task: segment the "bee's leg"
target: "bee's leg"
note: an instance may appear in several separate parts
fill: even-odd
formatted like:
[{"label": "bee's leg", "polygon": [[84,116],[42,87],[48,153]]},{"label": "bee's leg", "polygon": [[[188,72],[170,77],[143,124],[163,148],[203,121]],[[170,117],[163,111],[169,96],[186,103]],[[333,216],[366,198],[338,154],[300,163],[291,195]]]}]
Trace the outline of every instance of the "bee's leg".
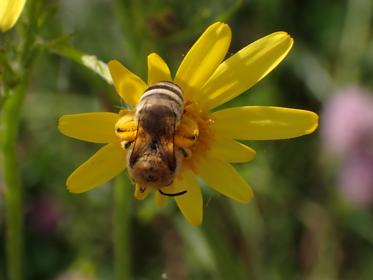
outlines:
[{"label": "bee's leg", "polygon": [[179,149],[181,153],[181,155],[185,158],[190,158],[192,154],[191,150],[189,148],[179,147]]},{"label": "bee's leg", "polygon": [[131,118],[128,118],[128,116],[124,116],[118,120],[115,126],[115,131],[116,135],[120,138],[121,142],[133,142],[136,138],[138,126],[137,122]]},{"label": "bee's leg", "polygon": [[132,143],[134,143],[134,141],[123,141],[122,143],[121,141],[122,147],[126,150],[128,150],[131,146]]},{"label": "bee's leg", "polygon": [[197,123],[192,119],[184,115],[178,128],[175,135],[175,144],[180,147],[185,148],[187,148],[191,146],[197,141],[199,133],[199,131]]},{"label": "bee's leg", "polygon": [[135,190],[134,197],[138,200],[142,200],[146,198],[150,192],[150,189],[145,187],[143,187],[138,184],[135,185]]}]

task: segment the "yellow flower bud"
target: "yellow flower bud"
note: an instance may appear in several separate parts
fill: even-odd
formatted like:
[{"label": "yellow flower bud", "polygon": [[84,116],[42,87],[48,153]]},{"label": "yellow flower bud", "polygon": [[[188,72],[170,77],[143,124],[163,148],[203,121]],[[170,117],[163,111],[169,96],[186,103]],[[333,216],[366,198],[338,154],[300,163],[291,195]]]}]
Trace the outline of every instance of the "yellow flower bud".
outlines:
[{"label": "yellow flower bud", "polygon": [[5,32],[14,26],[23,9],[26,0],[0,0],[0,32]]}]

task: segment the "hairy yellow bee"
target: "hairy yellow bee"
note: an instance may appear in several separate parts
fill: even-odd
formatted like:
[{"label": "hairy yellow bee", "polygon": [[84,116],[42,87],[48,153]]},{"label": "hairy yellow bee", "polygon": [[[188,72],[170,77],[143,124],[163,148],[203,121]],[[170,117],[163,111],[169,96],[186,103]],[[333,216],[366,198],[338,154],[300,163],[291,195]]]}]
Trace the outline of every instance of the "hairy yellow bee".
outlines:
[{"label": "hairy yellow bee", "polygon": [[186,191],[172,194],[164,193],[161,188],[172,184],[182,163],[182,159],[190,154],[188,148],[197,141],[198,135],[198,127],[195,122],[183,116],[184,108],[184,100],[181,88],[171,82],[158,82],[145,90],[136,108],[136,111],[132,118],[125,115],[116,124],[116,133],[121,140],[124,148],[128,150],[127,163],[128,171],[131,178],[144,189],[149,187],[157,190],[164,195],[173,196],[184,194]]}]

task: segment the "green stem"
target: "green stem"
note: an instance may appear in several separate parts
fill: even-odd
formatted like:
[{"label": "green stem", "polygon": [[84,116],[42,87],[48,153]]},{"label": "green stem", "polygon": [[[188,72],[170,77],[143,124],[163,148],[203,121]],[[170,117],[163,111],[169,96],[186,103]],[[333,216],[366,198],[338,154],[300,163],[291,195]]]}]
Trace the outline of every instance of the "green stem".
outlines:
[{"label": "green stem", "polygon": [[113,225],[114,229],[113,233],[114,245],[114,263],[115,279],[120,280],[129,279],[131,274],[130,267],[131,263],[130,254],[131,249],[130,246],[130,213],[131,207],[130,203],[131,199],[131,190],[129,182],[127,178],[122,175],[117,178],[114,185],[113,195],[114,209],[114,214]]},{"label": "green stem", "polygon": [[132,69],[135,69],[137,74],[141,77],[146,77],[147,70],[146,63],[144,63],[144,55],[148,53],[147,49],[152,49],[152,42],[147,39],[150,36],[144,36],[147,32],[144,22],[145,15],[142,6],[142,1],[134,0],[115,0],[114,5],[122,32],[123,31],[124,45],[126,56],[126,64],[131,66]]},{"label": "green stem", "polygon": [[5,188],[4,193],[6,228],[6,244],[7,266],[8,280],[19,280],[23,278],[22,262],[23,240],[22,236],[23,228],[22,186],[19,170],[17,165],[16,150],[17,139],[19,122],[21,110],[25,94],[25,89],[23,85],[19,85],[9,93],[9,97],[6,100],[1,115],[1,144],[2,160]]},{"label": "green stem", "polygon": [[359,82],[361,78],[361,69],[360,64],[368,46],[368,41],[370,34],[370,26],[373,14],[372,9],[373,5],[371,0],[349,0],[347,3],[346,16],[341,37],[339,62],[336,68],[336,79],[341,83]]},{"label": "green stem", "polygon": [[34,0],[28,2],[25,8],[25,12],[28,23],[20,33],[20,40],[19,57],[13,61],[15,71],[14,72],[16,84],[11,84],[4,82],[5,88],[8,92],[5,94],[6,98],[1,109],[0,128],[0,144],[1,158],[4,177],[4,201],[5,209],[6,241],[5,239],[6,250],[7,280],[20,280],[24,278],[23,267],[23,193],[21,176],[17,162],[17,143],[21,112],[22,107],[25,97],[25,93],[30,72],[36,56],[35,39],[35,25],[39,15],[35,11],[37,5],[39,1]]}]

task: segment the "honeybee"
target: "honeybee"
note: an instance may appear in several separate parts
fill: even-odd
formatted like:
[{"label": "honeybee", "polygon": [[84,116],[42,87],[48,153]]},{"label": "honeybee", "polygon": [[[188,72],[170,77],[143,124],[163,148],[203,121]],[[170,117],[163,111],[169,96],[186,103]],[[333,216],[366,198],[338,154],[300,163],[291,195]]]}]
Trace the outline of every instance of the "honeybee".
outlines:
[{"label": "honeybee", "polygon": [[[130,177],[144,189],[148,187],[158,190],[161,194],[169,196],[183,195],[186,191],[171,194],[162,192],[161,188],[172,184],[179,169],[183,157],[187,157],[189,153],[187,146],[196,141],[198,136],[198,129],[196,124],[188,122],[184,124],[186,135],[177,135],[176,131],[179,127],[182,120],[184,109],[184,100],[181,88],[172,82],[158,82],[145,90],[136,108],[136,111],[132,121],[125,117],[119,120],[116,125],[116,133],[123,141],[124,148],[127,149],[127,166]],[[175,146],[175,138],[181,144]]]}]

